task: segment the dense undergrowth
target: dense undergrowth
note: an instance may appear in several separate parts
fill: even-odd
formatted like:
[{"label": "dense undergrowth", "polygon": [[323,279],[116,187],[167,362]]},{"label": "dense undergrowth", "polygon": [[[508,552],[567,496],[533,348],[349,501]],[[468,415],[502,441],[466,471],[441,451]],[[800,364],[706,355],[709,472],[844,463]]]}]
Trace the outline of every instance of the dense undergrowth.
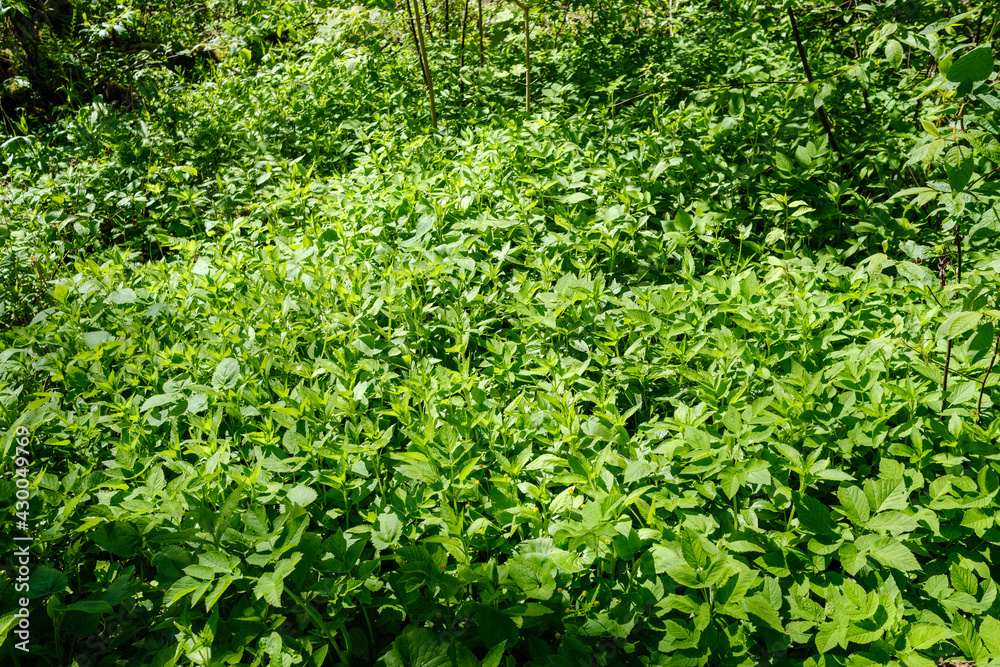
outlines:
[{"label": "dense undergrowth", "polygon": [[[993,5],[929,2],[773,7],[697,0],[645,5],[579,5],[532,10],[531,114],[524,112],[523,16],[517,7],[485,3],[482,66],[472,3],[463,60],[460,9],[433,7],[427,43],[439,117],[434,131],[404,6],[325,6],[303,1],[250,9],[212,7],[182,30],[185,39],[211,34],[220,57],[193,61],[189,71],[151,64],[134,106],[82,94],[49,109],[42,95],[11,117],[0,164],[0,419],[4,460],[0,652],[11,665],[103,665],[933,665],[940,658],[1000,664],[997,359],[1000,280],[996,178],[1000,114],[992,52],[998,15]],[[30,600],[30,652],[20,650],[20,598]],[[46,37],[70,50],[94,21]],[[22,535],[30,535],[30,577],[19,574]]]}]

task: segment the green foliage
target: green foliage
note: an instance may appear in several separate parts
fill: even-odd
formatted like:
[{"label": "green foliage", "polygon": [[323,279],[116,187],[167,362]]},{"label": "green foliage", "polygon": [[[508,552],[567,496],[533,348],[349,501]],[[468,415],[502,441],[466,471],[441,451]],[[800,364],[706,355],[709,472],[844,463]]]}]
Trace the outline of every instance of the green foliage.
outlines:
[{"label": "green foliage", "polygon": [[[249,6],[208,21],[228,57],[186,80],[152,64],[146,103],[130,108],[93,100],[37,128],[24,121],[2,138],[0,340],[1,505],[13,522],[0,540],[7,563],[0,574],[0,653],[14,665],[233,665],[925,665],[958,656],[984,665],[1000,659],[1000,604],[997,600],[1000,276],[995,179],[1000,141],[991,8],[963,10],[929,2],[793,7],[814,81],[807,82],[785,8],[735,3],[600,4],[532,9],[533,115],[523,114],[523,24],[516,8],[486,3],[484,65],[470,23],[463,66],[456,4],[449,32],[436,9],[426,41],[438,95],[439,130],[432,131],[403,8],[291,3]],[[31,534],[31,656],[15,648],[18,600],[16,520]],[[126,6],[101,18],[72,34],[101,42],[126,23]],[[159,40],[186,34],[192,17],[164,15]],[[30,481],[30,500],[18,499],[17,469]]]}]

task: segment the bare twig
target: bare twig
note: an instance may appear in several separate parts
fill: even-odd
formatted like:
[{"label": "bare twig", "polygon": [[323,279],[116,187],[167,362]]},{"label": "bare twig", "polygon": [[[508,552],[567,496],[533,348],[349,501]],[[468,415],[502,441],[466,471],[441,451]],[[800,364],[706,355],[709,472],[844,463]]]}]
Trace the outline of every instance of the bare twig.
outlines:
[{"label": "bare twig", "polygon": [[997,356],[1000,355],[1000,332],[998,332],[996,336],[996,346],[986,373],[982,378],[977,407],[977,418],[981,418],[982,402],[986,384],[989,377],[992,372]]},{"label": "bare twig", "polygon": [[[791,7],[788,7],[787,11],[792,26],[793,32],[801,62],[803,66],[807,80],[812,83],[814,79],[808,61],[807,55],[800,36],[796,19]],[[824,109],[821,105],[817,110],[818,114],[827,136],[831,147],[838,156],[842,154],[833,133],[832,127],[826,114]]]}]

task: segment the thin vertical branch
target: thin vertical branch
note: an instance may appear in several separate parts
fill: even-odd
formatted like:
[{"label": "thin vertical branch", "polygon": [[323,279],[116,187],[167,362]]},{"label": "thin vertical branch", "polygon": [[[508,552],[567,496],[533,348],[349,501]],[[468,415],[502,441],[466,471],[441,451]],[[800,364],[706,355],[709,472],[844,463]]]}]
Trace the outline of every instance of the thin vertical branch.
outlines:
[{"label": "thin vertical branch", "polygon": [[529,16],[530,6],[519,0],[513,0],[517,5],[523,9],[524,13],[525,58],[526,68],[526,78],[525,83],[526,87],[525,94],[525,105],[526,113],[530,114],[531,110],[530,99],[531,70],[530,53],[530,27]]},{"label": "thin vertical branch", "polygon": [[[427,34],[430,35],[432,32],[430,18],[430,13],[427,4],[427,0],[422,0],[423,3],[424,15],[426,23]],[[415,11],[419,11],[415,5]]]},{"label": "thin vertical branch", "polygon": [[943,412],[946,408],[946,395],[948,384],[948,378],[953,344],[953,340],[949,338],[947,349],[942,386],[942,402],[941,411]]},{"label": "thin vertical branch", "polygon": [[[861,89],[866,113],[871,114],[872,110],[866,88],[862,82]],[[856,35],[852,35],[855,59],[860,62],[860,50],[858,41]],[[855,1],[852,7],[852,20],[857,23],[856,0]]]},{"label": "thin vertical branch", "polygon": [[478,22],[479,44],[479,63],[480,67],[484,67],[484,41],[483,18],[483,11],[482,0],[477,0],[478,4]]},{"label": "thin vertical branch", "polygon": [[465,90],[464,67],[467,28],[470,0],[465,0],[464,11],[462,21],[459,79],[460,83],[460,106],[464,106],[464,94]]},{"label": "thin vertical branch", "polygon": [[989,377],[992,372],[997,356],[1000,355],[1000,332],[998,332],[996,336],[996,345],[987,370],[982,380],[979,395],[977,407],[977,418],[981,418],[982,402],[986,384]]},{"label": "thin vertical branch", "polygon": [[[961,284],[962,276],[962,245],[963,238],[960,233],[960,224],[956,222],[954,234],[954,243],[957,248],[957,266],[956,270],[957,282]],[[947,348],[942,387],[942,413],[946,407],[946,398],[945,394],[947,390],[948,375],[949,371],[953,345],[953,339],[949,339]],[[942,278],[944,274],[942,270]]]},{"label": "thin vertical branch", "polygon": [[426,50],[424,37],[421,22],[418,15],[419,7],[417,0],[413,0],[414,4],[412,13],[410,10],[409,0],[406,0],[407,8],[411,23],[411,30],[415,40],[415,43],[428,94],[432,129],[437,129],[437,118],[433,83]]},{"label": "thin vertical branch", "polygon": [[[802,65],[808,82],[812,83],[814,80],[808,61],[807,55],[802,42],[797,23],[791,7],[788,7],[787,10]],[[821,105],[817,110],[818,114],[827,136],[832,149],[840,156],[841,152],[834,136],[832,128],[824,109]]]},{"label": "thin vertical branch", "polygon": [[450,32],[450,17],[449,0],[444,0],[444,34],[447,36]]},{"label": "thin vertical branch", "polygon": [[427,73],[424,67],[423,56],[420,46],[420,42],[416,32],[414,14],[411,8],[409,0],[405,0],[405,4],[408,16],[408,21],[410,30],[414,45],[418,58],[419,67],[426,86],[427,86]]}]

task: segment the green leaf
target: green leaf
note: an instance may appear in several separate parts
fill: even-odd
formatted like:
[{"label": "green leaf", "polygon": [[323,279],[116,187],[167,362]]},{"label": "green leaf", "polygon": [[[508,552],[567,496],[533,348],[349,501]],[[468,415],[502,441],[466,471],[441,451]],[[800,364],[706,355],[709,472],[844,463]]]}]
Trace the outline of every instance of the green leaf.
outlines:
[{"label": "green leaf", "polygon": [[424,214],[419,218],[415,232],[413,236],[401,242],[400,245],[405,246],[414,246],[419,244],[420,242],[433,228],[436,222],[436,216],[431,214]]},{"label": "green leaf", "polygon": [[93,348],[99,344],[105,342],[114,341],[115,337],[106,331],[90,331],[82,334],[83,341],[90,347]]},{"label": "green leaf", "polygon": [[140,411],[144,412],[155,408],[174,403],[182,398],[182,394],[178,392],[170,392],[172,393],[161,394],[150,397],[141,406]]},{"label": "green leaf", "polygon": [[784,628],[782,624],[778,611],[774,607],[762,594],[758,593],[750,597],[743,599],[740,603],[746,612],[755,616],[761,620],[769,627],[779,632],[784,632]]},{"label": "green leaf", "polygon": [[281,602],[281,596],[284,590],[284,577],[278,572],[269,572],[264,574],[259,578],[254,590],[254,594],[257,599],[263,599],[272,606],[280,606]]},{"label": "green leaf", "polygon": [[858,527],[863,527],[867,522],[870,516],[870,507],[869,502],[864,491],[855,486],[843,486],[838,489],[838,498],[840,502],[840,508],[848,519]]},{"label": "green leaf", "polygon": [[111,303],[120,305],[121,304],[129,304],[135,302],[137,298],[136,292],[130,288],[121,288],[123,289],[112,291],[108,298]]},{"label": "green leaf", "polygon": [[80,601],[61,608],[66,612],[81,612],[87,614],[100,614],[113,612],[113,607],[107,602],[103,600],[88,600],[84,601]]},{"label": "green leaf", "polygon": [[842,620],[836,620],[836,621],[825,623],[819,626],[815,639],[815,643],[817,648],[821,653],[825,653],[839,646],[846,648],[847,644],[847,624]]},{"label": "green leaf", "polygon": [[502,640],[500,643],[493,646],[483,659],[482,663],[482,667],[497,667],[499,666],[503,656],[506,644],[506,640]]},{"label": "green leaf", "polygon": [[776,152],[773,157],[775,166],[782,171],[790,173],[793,169],[793,164],[790,158],[784,154],[779,152]]},{"label": "green leaf", "polygon": [[403,523],[397,515],[392,513],[383,513],[377,517],[371,533],[371,540],[376,549],[382,550],[386,549],[395,544],[396,544],[403,531]]},{"label": "green leaf", "polygon": [[889,63],[890,67],[895,68],[902,62],[904,55],[903,49],[900,43],[893,39],[889,39],[885,45],[885,56]]},{"label": "green leaf", "polygon": [[949,184],[953,192],[958,192],[964,189],[970,180],[974,170],[974,164],[971,151],[968,147],[962,146],[953,146],[946,154],[944,160],[945,169],[948,177]]},{"label": "green leaf", "polygon": [[287,496],[288,500],[293,503],[301,506],[305,506],[316,500],[318,496],[317,492],[308,486],[300,484],[287,491]]},{"label": "green leaf", "polygon": [[230,357],[226,357],[219,362],[214,372],[212,380],[212,387],[217,390],[233,387],[242,375],[239,362],[234,358]]},{"label": "green leaf", "polygon": [[950,576],[952,587],[957,591],[975,596],[978,592],[979,583],[977,577],[968,569],[957,564],[955,564],[951,567]]},{"label": "green leaf", "polygon": [[952,64],[946,75],[947,80],[956,83],[976,82],[986,80],[991,75],[993,68],[993,58],[992,49],[988,46],[981,46],[970,51]]},{"label": "green leaf", "polygon": [[994,349],[994,342],[996,334],[995,327],[992,321],[989,320],[982,325],[978,327],[975,333],[969,342],[969,364],[974,365],[991,356]]},{"label": "green leaf", "polygon": [[34,598],[44,597],[49,595],[62,593],[68,587],[68,581],[66,575],[59,571],[42,565],[36,567],[31,571],[28,583],[27,597]]},{"label": "green leaf", "polygon": [[870,479],[865,481],[864,488],[865,494],[872,512],[877,513],[889,510],[903,510],[909,508],[910,504],[905,484],[902,479],[887,479],[882,478],[874,480]]},{"label": "green leaf", "polygon": [[576,192],[571,194],[563,196],[559,199],[564,203],[571,204],[575,204],[589,199],[592,197],[590,195],[584,192]]},{"label": "green leaf", "polygon": [[190,576],[184,576],[173,583],[164,595],[164,606],[168,608],[177,602],[185,596],[196,590],[204,583]]},{"label": "green leaf", "polygon": [[933,285],[937,282],[935,273],[925,266],[906,261],[897,261],[896,268],[899,275],[912,284],[922,287],[927,287]]},{"label": "green leaf", "polygon": [[979,632],[984,644],[993,658],[1000,657],[1000,621],[991,616],[986,616],[980,627]]},{"label": "green leaf", "polygon": [[117,521],[100,523],[91,534],[91,538],[99,546],[110,553],[123,558],[130,558],[136,555],[141,544],[141,539],[138,532],[130,523]]},{"label": "green leaf", "polygon": [[909,571],[920,570],[920,566],[916,559],[908,548],[894,538],[888,537],[879,538],[870,548],[869,554],[884,566],[903,571]]},{"label": "green leaf", "polygon": [[977,311],[970,312],[961,312],[955,313],[948,317],[939,329],[938,334],[941,338],[948,339],[958,338],[968,331],[976,327],[982,317],[982,313]]},{"label": "green leaf", "polygon": [[955,633],[950,629],[946,627],[929,623],[915,623],[904,629],[905,636],[911,648],[915,650],[926,650],[947,639],[953,637]]}]

